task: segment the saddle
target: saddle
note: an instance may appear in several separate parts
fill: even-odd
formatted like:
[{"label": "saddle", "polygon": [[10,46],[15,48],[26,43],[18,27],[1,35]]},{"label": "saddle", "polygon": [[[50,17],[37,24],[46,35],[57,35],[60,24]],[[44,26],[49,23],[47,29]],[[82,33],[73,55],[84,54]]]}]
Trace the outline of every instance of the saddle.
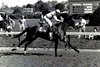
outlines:
[{"label": "saddle", "polygon": [[44,26],[44,22],[40,21],[38,21],[39,25],[40,25],[39,30],[41,32],[52,32],[58,36],[61,37],[60,33],[58,32],[58,28],[57,28],[61,23],[52,24],[54,25],[52,27],[46,26],[48,25]]}]

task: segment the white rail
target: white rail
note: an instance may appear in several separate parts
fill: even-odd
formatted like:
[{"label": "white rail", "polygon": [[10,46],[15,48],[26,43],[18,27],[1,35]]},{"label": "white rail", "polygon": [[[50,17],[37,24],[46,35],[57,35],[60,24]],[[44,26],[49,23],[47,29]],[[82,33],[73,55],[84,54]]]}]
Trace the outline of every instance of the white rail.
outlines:
[{"label": "white rail", "polygon": [[0,32],[0,35],[7,34],[19,34],[21,32]]},{"label": "white rail", "polygon": [[[66,32],[66,35],[100,35],[100,32]],[[0,35],[5,34],[18,34],[22,32],[0,32]]]},{"label": "white rail", "polygon": [[[15,48],[14,47],[0,47],[0,53],[6,53],[4,52],[11,53],[23,53],[24,48],[21,48],[16,51],[10,51]],[[36,51],[54,51],[54,48],[48,48],[50,49],[46,48],[45,49],[43,48],[28,48],[27,53],[31,53],[29,52],[34,53]],[[100,49],[77,49],[81,52],[100,52]],[[61,51],[66,51],[64,50],[66,49],[59,49],[59,48],[56,50]],[[70,52],[74,51],[75,52],[73,49],[69,49],[71,50],[65,50]]]},{"label": "white rail", "polygon": [[66,32],[66,35],[100,35],[100,32]]}]

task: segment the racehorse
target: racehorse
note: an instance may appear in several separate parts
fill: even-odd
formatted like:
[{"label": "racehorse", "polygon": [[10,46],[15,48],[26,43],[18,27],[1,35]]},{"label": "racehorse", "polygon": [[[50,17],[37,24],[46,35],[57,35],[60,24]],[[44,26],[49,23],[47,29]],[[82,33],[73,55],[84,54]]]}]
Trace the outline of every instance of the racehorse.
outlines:
[{"label": "racehorse", "polygon": [[[68,40],[66,39],[62,39],[61,35],[62,37],[61,33],[62,34],[65,36],[65,35],[64,31],[65,33],[69,26],[70,25],[72,25],[67,23],[67,22],[65,23],[60,23],[53,25],[53,38],[54,39],[50,40],[49,33],[49,27],[48,29],[47,27],[45,32],[41,32],[39,31],[39,27],[37,26],[27,27],[24,31],[17,35],[12,38],[18,38],[16,37],[20,38],[20,36],[24,34],[26,31],[26,38],[19,43],[18,46],[19,47],[23,44],[25,43],[24,53],[25,51],[25,54],[28,46],[29,45],[35,40],[39,37],[47,40],[55,42],[55,48],[54,46],[55,50],[55,56],[57,56],[57,49],[59,41],[61,41],[65,43],[67,44],[65,45],[67,45],[73,49],[77,52],[80,52],[70,44],[70,36],[68,36]],[[65,18],[64,15],[63,17]],[[72,19],[67,19],[70,20]],[[70,23],[71,23],[71,22],[70,21]]]}]

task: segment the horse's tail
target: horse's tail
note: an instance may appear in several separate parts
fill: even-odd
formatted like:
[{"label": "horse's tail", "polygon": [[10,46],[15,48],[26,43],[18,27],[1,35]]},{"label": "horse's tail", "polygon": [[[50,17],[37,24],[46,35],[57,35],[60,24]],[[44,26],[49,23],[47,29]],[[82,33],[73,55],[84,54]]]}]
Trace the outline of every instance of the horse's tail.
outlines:
[{"label": "horse's tail", "polygon": [[29,27],[28,27],[20,33],[14,36],[13,38],[15,38],[19,37],[29,30]]}]

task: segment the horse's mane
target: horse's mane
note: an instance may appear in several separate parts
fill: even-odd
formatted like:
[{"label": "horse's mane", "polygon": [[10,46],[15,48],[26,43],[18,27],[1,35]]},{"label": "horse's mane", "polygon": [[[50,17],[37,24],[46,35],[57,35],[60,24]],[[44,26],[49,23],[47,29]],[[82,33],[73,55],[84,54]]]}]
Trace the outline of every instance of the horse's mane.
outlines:
[{"label": "horse's mane", "polygon": [[74,22],[72,19],[73,15],[71,15],[67,13],[63,13],[59,16],[63,16],[61,17],[64,18],[64,19],[63,23],[65,23],[69,25],[69,26],[73,26]]},{"label": "horse's mane", "polygon": [[64,21],[68,21],[66,20],[70,19],[70,15],[67,13],[61,13],[60,17],[61,15],[63,19],[64,17]]}]

